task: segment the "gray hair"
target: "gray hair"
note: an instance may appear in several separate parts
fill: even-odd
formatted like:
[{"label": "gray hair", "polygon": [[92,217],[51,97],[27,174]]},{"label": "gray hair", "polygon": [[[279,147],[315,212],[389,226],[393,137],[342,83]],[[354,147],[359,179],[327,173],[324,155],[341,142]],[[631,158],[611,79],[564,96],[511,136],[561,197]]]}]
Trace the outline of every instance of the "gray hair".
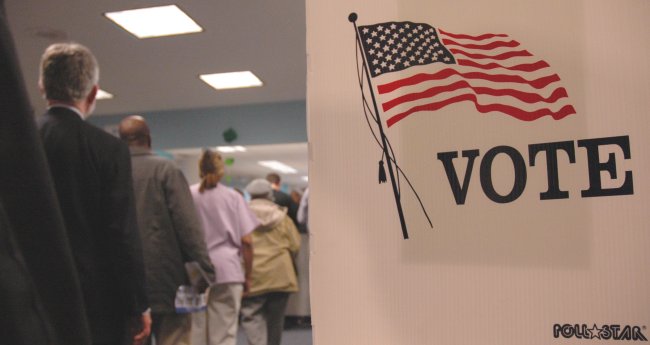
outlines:
[{"label": "gray hair", "polygon": [[94,86],[98,83],[99,77],[99,67],[96,59],[90,50],[81,44],[75,43],[58,43],[49,46],[45,51],[41,59],[39,82],[44,90],[45,96],[48,100],[55,100],[68,102],[73,101],[79,101],[88,96]]}]

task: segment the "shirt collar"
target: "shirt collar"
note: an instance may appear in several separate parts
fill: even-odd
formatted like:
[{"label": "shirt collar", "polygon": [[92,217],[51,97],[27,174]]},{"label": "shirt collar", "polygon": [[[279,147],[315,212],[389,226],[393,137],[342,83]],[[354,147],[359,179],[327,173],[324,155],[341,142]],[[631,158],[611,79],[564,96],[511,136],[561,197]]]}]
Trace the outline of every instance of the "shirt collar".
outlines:
[{"label": "shirt collar", "polygon": [[129,148],[131,155],[146,155],[153,154],[152,150],[148,148],[139,146],[129,146]]},{"label": "shirt collar", "polygon": [[81,111],[77,108],[69,105],[63,104],[54,104],[50,106],[49,105],[48,110],[49,110],[53,108],[64,108],[70,110],[74,112],[81,117],[82,120],[85,120],[85,117]]}]

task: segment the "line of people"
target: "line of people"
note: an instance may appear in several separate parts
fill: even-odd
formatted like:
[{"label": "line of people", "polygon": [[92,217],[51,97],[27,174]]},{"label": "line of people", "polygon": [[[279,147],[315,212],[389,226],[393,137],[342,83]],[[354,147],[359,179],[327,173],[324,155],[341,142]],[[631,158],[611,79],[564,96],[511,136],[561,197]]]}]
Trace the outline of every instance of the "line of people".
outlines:
[{"label": "line of people", "polygon": [[[26,227],[17,230],[34,231],[36,222],[16,221],[29,212],[14,212],[11,206],[4,207],[5,200],[18,205],[16,189],[4,188],[0,210],[2,234],[27,256],[15,267],[26,269],[25,286],[36,284],[24,301],[11,308],[27,307],[26,303],[36,303],[30,318],[3,320],[1,326],[13,325],[17,344],[28,343],[27,338],[37,338],[41,333],[30,334],[30,330],[41,330],[45,344],[151,344],[152,334],[157,344],[202,344],[235,344],[239,314],[250,344],[279,344],[288,294],[298,289],[293,261],[300,246],[299,234],[286,209],[273,204],[272,185],[264,179],[255,180],[246,187],[253,200],[248,205],[238,193],[220,183],[223,173],[223,161],[218,153],[206,151],[200,161],[201,183],[190,187],[182,173],[172,162],[155,156],[151,151],[151,136],[146,122],[140,117],[127,117],[119,126],[121,140],[84,121],[94,110],[98,90],[99,68],[97,61],[88,48],[76,43],[60,43],[48,46],[41,59],[39,85],[47,104],[47,112],[37,120],[36,132],[42,145],[34,155],[44,157],[47,188],[53,188],[53,220],[41,229],[45,238],[50,234],[60,252],[53,255],[73,270],[57,277],[41,272],[20,236],[14,240],[12,226]],[[207,310],[204,316],[175,313],[174,300],[177,288],[188,283],[185,267],[186,262],[196,262],[211,280]],[[69,286],[69,300],[64,305],[55,298],[66,299],[58,287]],[[55,221],[60,220],[63,230],[55,233]],[[75,314],[60,318],[64,310],[73,310]],[[47,283],[60,284],[49,289],[42,286]]]},{"label": "line of people", "polygon": [[[300,236],[286,208],[274,204],[272,184],[264,179],[255,179],[245,188],[253,200],[248,205],[238,192],[222,184],[225,166],[220,153],[205,150],[199,162],[200,183],[189,186],[180,170],[170,161],[154,154],[151,149],[152,138],[145,120],[139,116],[131,116],[122,120],[119,126],[119,136],[129,144],[132,159],[135,199],[142,241],[149,296],[153,319],[153,332],[158,344],[235,344],[239,319],[251,345],[280,344],[284,321],[284,315],[289,293],[299,291],[293,262],[300,246]],[[215,283],[210,287],[206,313],[192,315],[175,313],[173,302],[176,288],[186,282],[183,264],[188,261],[196,261]]]},{"label": "line of people", "polygon": [[[249,206],[237,191],[224,185],[220,182],[224,175],[224,161],[219,153],[206,150],[200,159],[199,166],[201,182],[190,188],[199,215],[204,225],[206,243],[217,272],[217,284],[211,288],[204,322],[199,314],[194,324],[200,330],[193,335],[200,337],[206,334],[208,344],[235,344],[240,312],[242,326],[251,345],[270,344],[280,344],[288,293],[298,290],[293,260],[300,246],[299,235],[295,226],[287,214],[287,210],[272,203],[272,191],[270,182],[262,179],[253,180],[246,188],[252,199]],[[241,251],[244,264],[242,269],[240,257]]]}]

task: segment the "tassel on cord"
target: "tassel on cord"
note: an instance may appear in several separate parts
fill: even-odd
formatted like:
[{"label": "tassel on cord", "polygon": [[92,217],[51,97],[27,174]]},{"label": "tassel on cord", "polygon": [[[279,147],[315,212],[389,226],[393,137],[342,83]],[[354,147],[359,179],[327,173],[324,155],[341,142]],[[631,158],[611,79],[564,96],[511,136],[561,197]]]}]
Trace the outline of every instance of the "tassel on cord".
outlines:
[{"label": "tassel on cord", "polygon": [[379,184],[387,182],[386,174],[383,160],[380,160],[379,163]]}]

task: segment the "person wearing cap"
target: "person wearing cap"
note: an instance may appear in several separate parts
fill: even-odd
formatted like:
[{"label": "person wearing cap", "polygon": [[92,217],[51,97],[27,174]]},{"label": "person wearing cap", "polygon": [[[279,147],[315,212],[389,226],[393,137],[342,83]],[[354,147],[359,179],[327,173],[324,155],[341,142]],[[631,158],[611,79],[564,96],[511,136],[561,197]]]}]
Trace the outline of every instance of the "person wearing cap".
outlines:
[{"label": "person wearing cap", "polygon": [[252,197],[249,206],[256,216],[261,225],[252,233],[254,252],[250,288],[242,301],[241,314],[241,324],[250,345],[280,345],[282,333],[284,326],[284,316],[289,294],[298,291],[298,284],[294,264],[294,260],[300,248],[300,236],[294,223],[287,214],[287,208],[276,205],[273,201],[273,190],[270,183],[264,179],[256,179],[247,185],[246,192]]}]

